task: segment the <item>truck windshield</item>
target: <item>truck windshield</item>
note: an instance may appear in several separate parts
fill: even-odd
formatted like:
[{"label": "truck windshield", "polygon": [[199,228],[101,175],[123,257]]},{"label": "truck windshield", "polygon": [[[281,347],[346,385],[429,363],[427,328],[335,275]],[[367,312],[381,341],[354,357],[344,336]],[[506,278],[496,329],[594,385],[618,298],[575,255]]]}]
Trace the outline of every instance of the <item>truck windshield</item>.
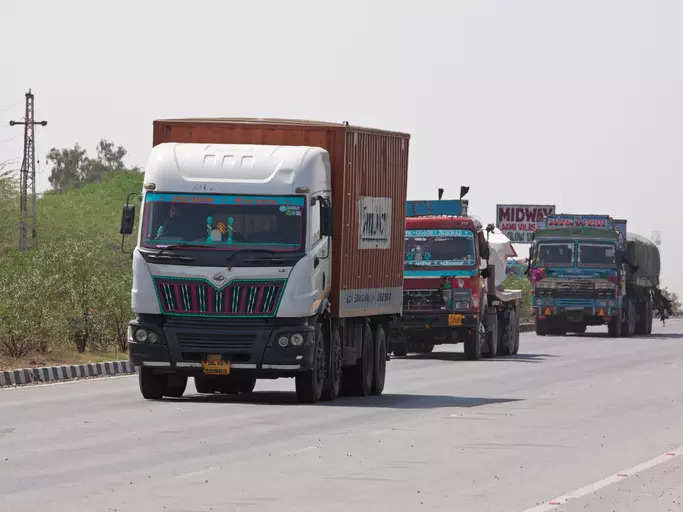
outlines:
[{"label": "truck windshield", "polygon": [[574,248],[573,243],[541,243],[538,247],[538,263],[542,265],[559,266],[573,265],[573,260]]},{"label": "truck windshield", "polygon": [[405,255],[404,262],[405,266],[471,266],[475,264],[474,235],[472,231],[456,229],[442,229],[440,230],[407,230],[405,237]]},{"label": "truck windshield", "polygon": [[604,243],[579,243],[579,264],[582,266],[614,266],[616,263],[616,250],[614,244]]},{"label": "truck windshield", "polygon": [[266,249],[276,252],[289,252],[302,250],[304,241],[303,231],[305,210],[305,198],[301,196],[261,196],[164,193],[148,192],[145,197],[142,234],[142,246],[153,248],[181,245],[228,250],[238,250],[248,248]]}]

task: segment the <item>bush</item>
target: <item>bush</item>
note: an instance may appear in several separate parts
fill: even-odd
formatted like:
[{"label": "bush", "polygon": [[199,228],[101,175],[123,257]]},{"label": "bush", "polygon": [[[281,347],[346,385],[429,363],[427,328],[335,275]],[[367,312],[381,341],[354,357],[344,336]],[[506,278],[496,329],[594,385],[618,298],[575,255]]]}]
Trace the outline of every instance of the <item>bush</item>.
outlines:
[{"label": "bush", "polygon": [[531,312],[531,304],[530,283],[527,277],[512,274],[507,277],[503,283],[503,287],[507,289],[514,289],[521,290],[522,294],[519,310],[519,314],[521,321],[530,321],[533,316]]},{"label": "bush", "polygon": [[60,347],[72,347],[82,352],[89,349],[106,350],[115,348],[125,351],[127,323],[131,317],[130,298],[132,275],[130,257],[119,250],[119,236],[120,207],[129,192],[140,190],[142,181],[141,173],[122,172],[114,174],[101,181],[59,194],[48,193],[38,200],[38,243],[36,248],[20,253],[16,249],[16,241],[0,240],[0,256],[4,268],[0,275],[0,352],[11,357],[20,357],[35,349],[45,353]]}]

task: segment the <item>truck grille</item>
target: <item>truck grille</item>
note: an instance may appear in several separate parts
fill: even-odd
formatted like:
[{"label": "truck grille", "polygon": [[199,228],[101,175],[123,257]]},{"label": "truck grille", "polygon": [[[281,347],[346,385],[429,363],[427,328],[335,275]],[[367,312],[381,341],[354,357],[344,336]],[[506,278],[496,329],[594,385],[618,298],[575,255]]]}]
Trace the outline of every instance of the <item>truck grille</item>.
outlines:
[{"label": "truck grille", "polygon": [[251,349],[256,337],[255,335],[240,333],[236,334],[226,333],[215,334],[207,333],[177,333],[176,338],[181,352],[214,352],[247,351]]},{"label": "truck grille", "polygon": [[535,293],[537,297],[556,298],[570,298],[585,299],[608,298],[614,298],[615,291],[612,289],[594,289],[593,281],[589,279],[575,279],[571,280],[556,280],[554,288],[536,288]]},{"label": "truck grille", "polygon": [[412,290],[404,290],[403,297],[403,308],[404,312],[430,312],[443,310],[445,306],[442,295],[441,290],[437,289],[430,289],[422,290],[414,289]]},{"label": "truck grille", "polygon": [[200,280],[169,278],[154,278],[157,294],[162,311],[169,314],[184,315],[195,315],[219,317],[274,316],[277,310],[286,280],[255,281],[255,280],[233,281],[223,288],[218,289],[206,281]]}]

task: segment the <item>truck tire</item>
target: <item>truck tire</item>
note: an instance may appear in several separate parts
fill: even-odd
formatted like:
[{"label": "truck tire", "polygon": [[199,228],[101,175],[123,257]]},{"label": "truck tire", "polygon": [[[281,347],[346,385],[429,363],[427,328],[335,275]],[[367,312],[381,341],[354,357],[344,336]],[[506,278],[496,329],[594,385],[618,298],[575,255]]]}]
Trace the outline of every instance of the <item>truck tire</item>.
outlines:
[{"label": "truck tire", "polygon": [[320,400],[322,393],[324,383],[326,379],[328,360],[326,352],[326,345],[319,323],[314,332],[314,343],[312,369],[297,374],[295,378],[295,384],[297,399],[302,403],[314,403]]},{"label": "truck tire", "polygon": [[150,368],[141,367],[139,373],[139,386],[142,396],[146,399],[159,400],[165,394],[168,380],[166,374],[154,374]]},{"label": "truck tire", "polygon": [[371,390],[371,395],[381,395],[383,391],[385,382],[387,357],[386,340],[385,329],[380,325],[378,325],[375,330],[375,350],[374,361],[373,382]]},{"label": "truck tire", "polygon": [[483,327],[483,323],[479,320],[476,327],[469,330],[465,336],[464,345],[464,349],[467,360],[477,360],[481,359],[482,347],[486,332],[482,333]]},{"label": "truck tire", "polygon": [[622,333],[622,322],[618,316],[611,319],[608,324],[608,332],[610,337],[615,338],[621,337]]},{"label": "truck tire", "polygon": [[627,298],[625,306],[625,316],[624,321],[622,327],[622,334],[626,337],[630,337],[635,334],[636,320],[636,309],[634,301]]},{"label": "truck tire", "polygon": [[652,333],[653,321],[653,317],[652,302],[649,298],[647,302],[646,323],[646,330],[647,331],[644,333],[648,335]]},{"label": "truck tire", "polygon": [[187,381],[187,376],[178,374],[172,374],[167,376],[167,381],[166,388],[163,394],[169,397],[178,398],[182,397],[186,389]]},{"label": "truck tire", "polygon": [[329,340],[329,365],[326,379],[322,395],[322,400],[334,400],[339,396],[341,387],[343,364],[343,358],[341,336],[338,328],[334,327]]},{"label": "truck tire", "polygon": [[366,396],[370,394],[372,388],[374,363],[374,352],[375,352],[372,332],[369,325],[365,325],[362,330],[361,352],[361,356],[353,366],[345,368],[342,379],[343,394],[351,396]]},{"label": "truck tire", "polygon": [[487,357],[496,357],[498,354],[498,316],[495,311],[492,313],[488,312],[486,316],[486,348],[484,354]]},{"label": "truck tire", "polygon": [[511,327],[514,333],[513,338],[513,344],[509,355],[515,355],[519,352],[520,338],[520,321],[518,316],[516,310],[513,310],[513,315],[510,322]]},{"label": "truck tire", "polygon": [[393,355],[399,357],[405,357],[407,354],[407,347],[405,341],[398,341],[400,342],[395,342],[393,346]]},{"label": "truck tire", "polygon": [[647,327],[646,323],[647,317],[647,300],[636,303],[636,313],[635,334],[642,335],[646,334]]},{"label": "truck tire", "polygon": [[503,325],[499,324],[499,330],[502,334],[499,338],[499,352],[503,355],[516,355],[519,344],[519,319],[515,309],[511,309],[498,317],[503,319]]},{"label": "truck tire", "polygon": [[547,325],[546,320],[542,320],[536,319],[535,324],[535,330],[537,335],[540,336],[545,336],[547,333]]}]

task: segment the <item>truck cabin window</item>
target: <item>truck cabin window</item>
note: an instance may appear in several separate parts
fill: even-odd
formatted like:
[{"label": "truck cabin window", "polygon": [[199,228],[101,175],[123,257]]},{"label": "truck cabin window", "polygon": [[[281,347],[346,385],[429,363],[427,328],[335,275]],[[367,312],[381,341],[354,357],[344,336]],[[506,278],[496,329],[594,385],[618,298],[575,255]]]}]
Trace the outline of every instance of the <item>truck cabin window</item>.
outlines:
[{"label": "truck cabin window", "polygon": [[303,229],[304,223],[305,201],[301,196],[255,196],[155,193],[147,193],[145,200],[143,223],[143,246],[152,248],[173,245],[203,246],[224,250],[234,250],[251,248],[285,252],[302,250],[304,242]]},{"label": "truck cabin window", "polygon": [[579,264],[583,266],[614,266],[616,263],[616,250],[614,244],[580,243],[579,246]]},{"label": "truck cabin window", "polygon": [[442,229],[440,230],[407,230],[405,240],[405,255],[404,262],[405,266],[437,267],[470,266],[475,265],[475,252],[474,235],[472,231],[453,229]]},{"label": "truck cabin window", "polygon": [[563,266],[572,265],[574,250],[573,244],[569,243],[543,243],[538,245],[538,263],[542,265],[559,266]]}]

